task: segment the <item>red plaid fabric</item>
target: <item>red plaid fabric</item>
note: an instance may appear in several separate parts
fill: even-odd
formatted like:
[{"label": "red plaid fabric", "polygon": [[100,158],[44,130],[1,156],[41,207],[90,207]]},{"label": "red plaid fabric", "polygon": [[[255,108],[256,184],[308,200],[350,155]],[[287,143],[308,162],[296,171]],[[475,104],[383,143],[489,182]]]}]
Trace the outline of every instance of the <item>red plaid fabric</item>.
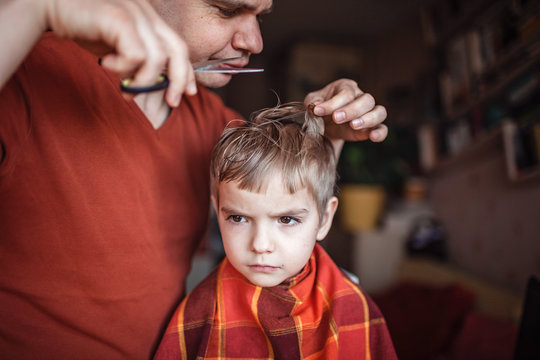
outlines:
[{"label": "red plaid fabric", "polygon": [[173,316],[156,354],[155,359],[285,359],[397,359],[383,316],[370,298],[344,275],[321,247],[317,245],[308,263],[301,273],[287,282],[275,287],[265,288],[251,284],[225,259],[218,268],[184,299]]}]

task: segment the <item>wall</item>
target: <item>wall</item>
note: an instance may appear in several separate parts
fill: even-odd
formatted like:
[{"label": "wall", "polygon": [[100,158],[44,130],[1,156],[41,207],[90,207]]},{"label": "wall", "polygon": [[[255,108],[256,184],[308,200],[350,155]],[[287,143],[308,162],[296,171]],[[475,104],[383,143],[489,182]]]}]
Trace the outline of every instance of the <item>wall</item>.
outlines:
[{"label": "wall", "polygon": [[[365,52],[365,60],[367,65],[364,70],[369,76],[365,85],[366,91],[372,92],[384,103],[384,99],[388,91],[392,88],[398,86],[404,86],[415,87],[418,75],[428,66],[428,58],[426,50],[423,43],[419,16],[415,16],[401,23],[396,27],[388,31],[385,35],[378,38],[370,43]],[[389,114],[388,121],[391,123],[394,114]]]},{"label": "wall", "polygon": [[450,261],[459,267],[493,283],[523,294],[528,277],[533,273],[540,274],[540,179],[533,179],[527,182],[510,182],[507,175],[501,136],[495,136],[493,140],[482,149],[476,148],[450,164],[438,170],[430,179],[430,201],[436,213],[442,220],[447,230]]}]

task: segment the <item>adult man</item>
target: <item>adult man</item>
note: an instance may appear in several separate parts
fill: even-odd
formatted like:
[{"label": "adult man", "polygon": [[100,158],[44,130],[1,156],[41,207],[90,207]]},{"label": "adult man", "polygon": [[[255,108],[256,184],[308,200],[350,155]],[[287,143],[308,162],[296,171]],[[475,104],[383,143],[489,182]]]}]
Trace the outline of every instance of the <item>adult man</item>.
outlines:
[{"label": "adult man", "polygon": [[[208,209],[208,170],[210,151],[225,123],[239,116],[225,107],[215,95],[195,86],[191,62],[242,56],[243,60],[227,66],[246,66],[250,55],[263,50],[257,18],[271,9],[272,0],[117,0],[7,0],[0,5],[0,42],[4,55],[0,62],[0,263],[0,354],[9,359],[26,358],[149,358],[174,305],[181,298],[191,258],[204,231]],[[329,123],[326,131],[335,138],[383,140],[386,136],[385,111],[351,81],[341,79],[308,96],[305,101],[317,103],[316,113],[330,116],[339,124]],[[118,89],[120,78],[133,77],[133,86],[152,84],[166,66],[171,83],[167,91],[140,94],[132,100]],[[213,87],[224,86],[230,79],[230,74],[197,75],[198,84]],[[42,36],[46,28],[54,31]]]}]

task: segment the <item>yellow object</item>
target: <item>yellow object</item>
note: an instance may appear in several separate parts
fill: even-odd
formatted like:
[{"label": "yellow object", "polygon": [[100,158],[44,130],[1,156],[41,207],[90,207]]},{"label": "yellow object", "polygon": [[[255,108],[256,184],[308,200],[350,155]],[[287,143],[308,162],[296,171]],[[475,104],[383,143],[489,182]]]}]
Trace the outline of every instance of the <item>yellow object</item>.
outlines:
[{"label": "yellow object", "polygon": [[383,211],[386,199],[386,193],[383,187],[378,185],[344,185],[341,191],[341,199],[340,204],[342,225],[347,231],[354,232],[372,229],[376,227],[379,219]]}]

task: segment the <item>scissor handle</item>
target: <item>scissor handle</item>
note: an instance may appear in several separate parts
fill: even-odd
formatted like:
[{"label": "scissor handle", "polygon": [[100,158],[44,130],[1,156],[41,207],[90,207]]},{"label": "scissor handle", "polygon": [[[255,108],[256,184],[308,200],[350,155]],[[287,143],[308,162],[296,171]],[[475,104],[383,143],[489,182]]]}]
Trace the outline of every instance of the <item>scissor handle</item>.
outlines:
[{"label": "scissor handle", "polygon": [[126,79],[122,80],[121,85],[121,90],[126,93],[135,94],[147,92],[151,92],[161,90],[167,88],[169,84],[169,80],[166,74],[161,74],[158,78],[157,82],[155,84],[148,86],[135,87],[129,86],[132,80],[133,79]]}]

